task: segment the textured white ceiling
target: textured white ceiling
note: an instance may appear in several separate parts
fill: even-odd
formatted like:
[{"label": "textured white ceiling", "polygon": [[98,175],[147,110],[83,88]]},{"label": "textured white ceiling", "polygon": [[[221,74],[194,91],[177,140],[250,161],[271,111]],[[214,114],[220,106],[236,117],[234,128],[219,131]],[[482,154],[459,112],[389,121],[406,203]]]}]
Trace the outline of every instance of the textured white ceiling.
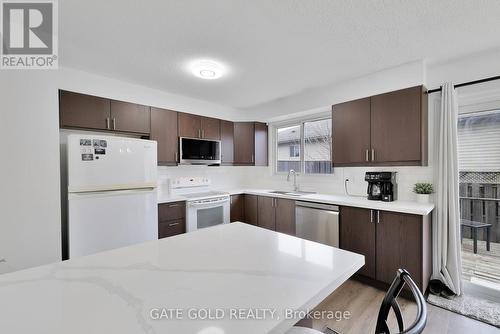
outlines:
[{"label": "textured white ceiling", "polygon": [[[500,46],[500,0],[394,0],[390,1],[352,0],[160,0],[141,1],[133,0],[59,0],[60,61],[62,65],[100,74],[249,111],[254,107],[316,87],[334,83],[420,59],[437,62]],[[184,70],[183,65],[188,61],[199,57],[219,59],[230,67],[230,74],[221,80],[207,81],[197,79]]]}]

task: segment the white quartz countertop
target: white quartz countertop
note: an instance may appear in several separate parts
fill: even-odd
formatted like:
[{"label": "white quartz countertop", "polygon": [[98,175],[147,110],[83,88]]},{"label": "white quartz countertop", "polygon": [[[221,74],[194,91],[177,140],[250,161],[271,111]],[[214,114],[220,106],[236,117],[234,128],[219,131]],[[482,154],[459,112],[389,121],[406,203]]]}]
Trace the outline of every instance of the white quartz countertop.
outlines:
[{"label": "white quartz countertop", "polygon": [[[427,204],[409,201],[402,201],[398,200],[391,202],[386,202],[369,200],[365,197],[353,196],[337,195],[319,194],[319,193],[300,196],[293,196],[269,193],[274,190],[246,188],[248,189],[219,189],[230,193],[231,195],[240,194],[250,194],[262,196],[267,196],[291,199],[302,201],[316,202],[328,204],[333,204],[343,206],[347,206],[404,213],[420,215],[428,215],[434,208],[434,204],[430,203]],[[157,202],[162,203],[186,200],[186,198],[179,196],[170,196],[167,194],[162,195],[160,194]]]},{"label": "white quartz countertop", "polygon": [[[98,334],[118,333],[241,334],[284,333],[299,320],[285,318],[287,309],[301,310],[315,307],[364,265],[364,256],[242,223],[232,223],[204,229],[194,232],[21,271],[0,275],[0,333]],[[193,317],[204,317],[209,309],[214,319],[193,319]],[[263,320],[256,318],[259,309]]]}]

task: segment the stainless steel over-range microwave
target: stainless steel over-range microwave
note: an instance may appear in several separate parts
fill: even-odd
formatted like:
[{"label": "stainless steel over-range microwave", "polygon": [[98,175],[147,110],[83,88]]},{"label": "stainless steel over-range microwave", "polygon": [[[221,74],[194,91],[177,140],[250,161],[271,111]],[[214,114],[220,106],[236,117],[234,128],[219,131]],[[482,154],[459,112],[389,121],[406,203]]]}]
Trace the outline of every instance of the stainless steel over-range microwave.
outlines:
[{"label": "stainless steel over-range microwave", "polygon": [[221,163],[221,142],[218,140],[201,139],[197,138],[179,137],[179,151],[180,155],[179,164],[216,165]]}]

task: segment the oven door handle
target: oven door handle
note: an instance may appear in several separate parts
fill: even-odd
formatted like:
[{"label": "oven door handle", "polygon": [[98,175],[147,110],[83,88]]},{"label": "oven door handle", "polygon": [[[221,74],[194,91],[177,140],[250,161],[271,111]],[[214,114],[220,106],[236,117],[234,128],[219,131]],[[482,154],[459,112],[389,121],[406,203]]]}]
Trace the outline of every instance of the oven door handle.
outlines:
[{"label": "oven door handle", "polygon": [[225,198],[225,199],[215,201],[197,202],[196,201],[194,202],[189,203],[189,206],[194,207],[210,207],[217,206],[224,203],[229,202],[229,198]]}]

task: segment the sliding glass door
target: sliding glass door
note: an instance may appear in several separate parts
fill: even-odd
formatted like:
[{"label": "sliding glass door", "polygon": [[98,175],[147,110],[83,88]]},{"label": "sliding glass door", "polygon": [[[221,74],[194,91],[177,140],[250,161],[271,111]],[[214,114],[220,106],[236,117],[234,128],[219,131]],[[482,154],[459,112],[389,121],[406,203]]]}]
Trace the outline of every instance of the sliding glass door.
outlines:
[{"label": "sliding glass door", "polygon": [[462,237],[462,271],[464,280],[477,285],[500,291],[500,166],[500,109],[493,109],[489,110],[478,110],[460,113],[458,124],[458,143],[460,194],[460,206]]}]

